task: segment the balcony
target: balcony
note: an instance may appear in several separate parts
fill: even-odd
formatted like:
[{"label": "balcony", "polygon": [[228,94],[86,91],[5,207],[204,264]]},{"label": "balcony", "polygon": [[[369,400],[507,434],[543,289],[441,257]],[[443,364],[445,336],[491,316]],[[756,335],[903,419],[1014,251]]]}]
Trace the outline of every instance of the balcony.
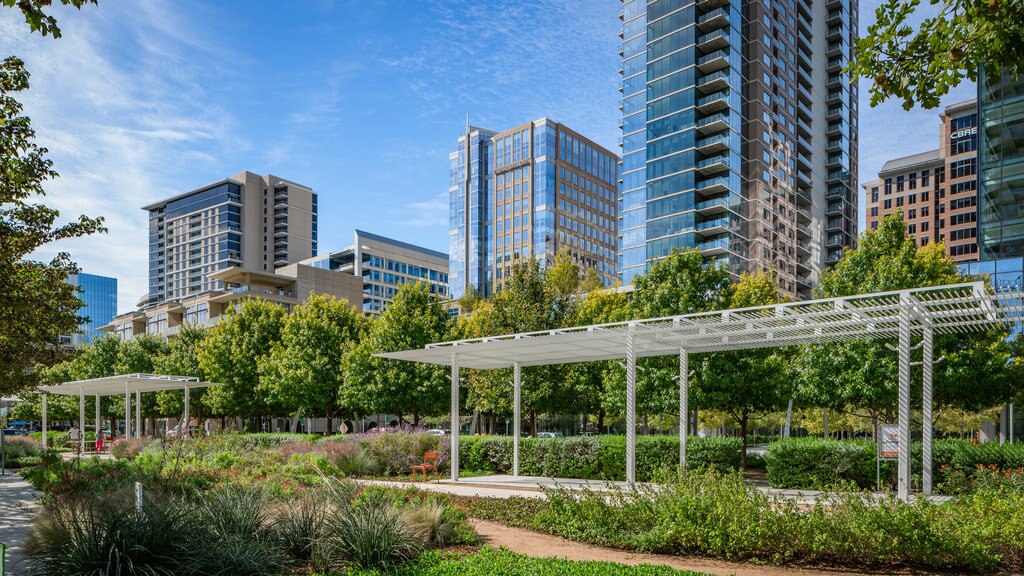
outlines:
[{"label": "balcony", "polygon": [[698,0],[697,5],[697,9],[704,11],[709,11],[714,9],[720,7],[728,5],[728,0]]},{"label": "balcony", "polygon": [[724,29],[720,29],[700,35],[697,39],[697,48],[702,52],[706,53],[721,49],[729,46],[728,32]]},{"label": "balcony", "polygon": [[724,6],[698,16],[697,25],[698,29],[704,32],[721,28],[727,25],[730,12],[728,8]]},{"label": "balcony", "polygon": [[826,214],[832,215],[835,214],[843,214],[843,208],[842,203],[838,202],[832,202],[827,205]]},{"label": "balcony", "polygon": [[723,216],[714,219],[706,220],[696,223],[696,230],[703,235],[717,235],[728,231],[729,225],[731,220],[729,216]]},{"label": "balcony", "polygon": [[696,107],[698,111],[705,114],[719,111],[728,107],[728,101],[729,91],[727,89],[697,98]]},{"label": "balcony", "polygon": [[728,124],[729,115],[726,113],[719,113],[699,119],[696,124],[698,131],[705,135],[719,132],[729,127]]},{"label": "balcony", "polygon": [[845,49],[846,47],[845,43],[841,42],[830,42],[826,51],[826,57],[843,56],[847,50]]},{"label": "balcony", "polygon": [[697,80],[696,88],[704,94],[728,88],[728,83],[730,75],[728,70],[724,69],[705,75]]},{"label": "balcony", "polygon": [[842,118],[843,107],[841,106],[830,106],[827,111],[827,115],[826,117],[829,121]]},{"label": "balcony", "polygon": [[700,72],[707,73],[715,71],[728,66],[729,49],[721,49],[704,55],[697,59],[697,67]]},{"label": "balcony", "polygon": [[798,135],[801,135],[807,138],[811,137],[813,133],[811,128],[809,124],[804,120],[802,118],[798,118],[797,123],[798,131]]},{"label": "balcony", "polygon": [[802,136],[798,135],[797,142],[799,151],[808,154],[812,152],[810,141]]},{"label": "balcony", "polygon": [[282,188],[275,190],[274,197],[274,201],[281,200],[287,200],[288,196],[287,188]]},{"label": "balcony", "polygon": [[843,19],[843,11],[841,9],[830,11],[827,16],[826,22],[830,25],[837,23],[841,23]]},{"label": "balcony", "polygon": [[841,25],[835,25],[829,26],[826,36],[827,40],[837,40],[842,38],[844,34],[848,33],[847,29]]},{"label": "balcony", "polygon": [[725,212],[729,209],[730,201],[728,197],[719,197],[696,202],[695,207],[696,211],[703,215]]},{"label": "balcony", "polygon": [[699,173],[704,174],[710,174],[722,171],[728,169],[728,159],[727,155],[718,155],[707,158],[701,160],[696,163],[696,168]]},{"label": "balcony", "polygon": [[703,154],[712,154],[723,151],[728,149],[729,136],[722,134],[724,135],[719,135],[702,138],[697,140],[696,147],[697,151]]},{"label": "balcony", "polygon": [[697,190],[706,195],[719,193],[729,191],[730,179],[724,176],[722,177],[717,177],[697,182],[695,186]]},{"label": "balcony", "polygon": [[812,222],[812,216],[809,210],[805,208],[797,208],[796,210],[798,222]]},{"label": "balcony", "polygon": [[697,244],[697,248],[701,254],[707,256],[727,253],[729,248],[730,241],[728,237],[724,237],[711,240],[702,241]]}]

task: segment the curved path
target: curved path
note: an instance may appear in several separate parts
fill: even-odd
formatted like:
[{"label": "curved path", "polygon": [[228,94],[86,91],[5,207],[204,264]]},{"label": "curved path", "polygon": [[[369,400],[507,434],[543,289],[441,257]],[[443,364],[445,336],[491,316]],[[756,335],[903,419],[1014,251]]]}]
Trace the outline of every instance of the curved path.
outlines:
[{"label": "curved path", "polygon": [[[470,521],[486,544],[496,547],[504,547],[514,552],[534,557],[555,557],[578,561],[590,560],[615,562],[630,565],[646,564],[661,565],[681,570],[689,570],[716,575],[755,576],[848,576],[868,573],[855,571],[806,569],[721,561],[698,558],[636,553],[622,550],[601,547],[568,540],[560,537],[512,527],[489,521],[471,519]],[[892,574],[921,574],[921,572],[892,572]]]}]

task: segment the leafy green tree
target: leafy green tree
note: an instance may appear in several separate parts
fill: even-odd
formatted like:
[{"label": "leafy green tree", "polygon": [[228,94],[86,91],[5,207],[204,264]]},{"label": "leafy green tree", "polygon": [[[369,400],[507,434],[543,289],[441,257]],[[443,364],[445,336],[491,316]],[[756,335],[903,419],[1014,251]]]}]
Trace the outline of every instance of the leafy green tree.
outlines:
[{"label": "leafy green tree", "polygon": [[576,293],[580,284],[580,268],[573,260],[568,248],[566,247],[557,254],[553,265],[545,271],[545,281],[548,289],[551,293],[552,298],[557,299],[565,298]]},{"label": "leafy green tree", "polygon": [[463,295],[458,299],[459,307],[462,314],[471,314],[483,300],[483,298],[473,285],[469,285],[466,289]]},{"label": "leafy green tree", "polygon": [[[630,301],[630,317],[636,319],[663,317],[708,311],[722,308],[729,302],[730,288],[730,276],[727,270],[715,261],[706,262],[696,249],[676,250],[666,258],[655,263],[647,273],[637,277],[634,282],[635,288]],[[637,361],[636,384],[636,410],[639,415],[678,413],[678,359],[673,357],[642,358]],[[611,371],[603,404],[607,413],[620,415],[625,413],[625,371],[621,368]]]},{"label": "leafy green tree", "polygon": [[356,353],[362,359],[347,365],[344,387],[361,390],[373,412],[395,414],[401,417],[410,415],[414,426],[419,425],[421,416],[443,414],[448,407],[449,397],[448,370],[440,366],[377,358],[375,354],[420,348],[430,343],[446,340],[451,329],[451,321],[446,311],[431,293],[427,282],[404,284],[383,313],[369,328]]},{"label": "leafy green tree", "polygon": [[[720,410],[730,415],[739,426],[743,442],[741,465],[746,467],[746,449],[750,419],[783,409],[795,391],[793,383],[796,375],[793,350],[784,347],[700,354],[698,361],[698,373],[693,392],[694,402],[703,407]],[[728,308],[744,308],[782,303],[785,299],[778,290],[778,277],[773,273],[745,274],[731,287]]]},{"label": "leafy green tree", "polygon": [[11,56],[0,63],[0,393],[17,391],[36,383],[35,372],[26,370],[38,363],[48,364],[59,358],[59,347],[55,346],[61,335],[76,333],[83,319],[77,313],[82,304],[75,287],[65,281],[68,276],[79,271],[67,252],[60,252],[48,262],[32,260],[31,254],[48,244],[58,240],[83,236],[104,230],[101,219],[83,217],[58,225],[59,212],[33,200],[45,195],[44,184],[57,176],[45,149],[35,144],[35,133],[15,94],[29,89],[29,75],[20,59]]},{"label": "leafy green tree", "polygon": [[155,368],[160,362],[161,357],[168,353],[169,347],[165,338],[148,334],[140,334],[129,340],[122,342],[119,349],[117,361],[113,368],[115,374],[127,374],[140,373],[151,374],[156,372]]},{"label": "leafy green tree", "polygon": [[[199,363],[199,349],[205,340],[207,331],[192,324],[183,324],[175,338],[169,340],[167,353],[155,360],[155,372],[160,374],[195,377],[205,382],[206,375]],[[156,412],[162,416],[180,416],[184,410],[184,392],[180,390],[156,392]],[[199,388],[190,391],[190,413],[199,418],[212,414],[205,403],[206,388]]]},{"label": "leafy green tree", "polygon": [[255,416],[270,413],[272,406],[260,392],[260,380],[259,367],[270,353],[274,345],[281,341],[281,334],[285,324],[286,311],[281,306],[265,300],[255,299],[244,299],[234,308],[229,309],[223,320],[209,329],[205,341],[199,349],[199,366],[210,380],[221,384],[207,391],[206,398],[209,408],[219,414],[247,416]]},{"label": "leafy green tree", "polygon": [[333,428],[333,420],[342,414],[341,391],[343,382],[344,354],[360,337],[365,322],[362,314],[346,301],[329,295],[312,294],[306,301],[295,307],[282,326],[280,342],[274,344],[270,353],[260,365],[261,393],[270,399],[270,403],[292,412],[304,407],[309,413],[326,415],[328,431]]},{"label": "leafy green tree", "polygon": [[582,280],[579,285],[579,292],[585,294],[602,288],[603,284],[597,272],[594,268],[588,268],[585,272]]},{"label": "leafy green tree", "polygon": [[[823,274],[816,294],[820,297],[833,297],[950,284],[964,281],[955,263],[946,256],[942,244],[936,243],[917,248],[913,240],[907,237],[902,215],[898,213],[883,220],[878,229],[862,235],[857,248],[848,251],[836,265]],[[898,387],[897,352],[886,347],[886,341],[871,340],[805,346],[800,355],[800,393],[807,403],[841,410],[851,408],[860,410],[874,421],[892,422],[895,417]],[[934,367],[934,400],[938,407],[985,407],[1008,400],[1019,387],[1010,359],[1014,357],[1015,343],[1007,340],[1008,332],[1003,329],[954,336],[934,336],[934,358],[946,357]],[[914,385],[911,392],[919,398],[920,386]],[[915,369],[914,380],[920,382],[920,373]]]},{"label": "leafy green tree", "polygon": [[[32,32],[40,32],[43,36],[50,35],[54,38],[61,38],[61,31],[54,16],[45,13],[43,9],[52,5],[54,0],[2,0],[2,6],[20,9]],[[87,4],[97,5],[98,0],[60,0],[60,4],[73,7],[78,9]]]},{"label": "leafy green tree", "polygon": [[[608,361],[569,364],[566,368],[566,379],[568,384],[574,391],[579,411],[596,415],[598,430],[604,430],[605,422],[605,412],[602,401],[606,393],[605,386],[611,374],[620,369],[617,363]],[[630,317],[629,301],[626,294],[611,288],[590,290],[586,292],[574,318],[574,325],[583,326],[627,321]]]},{"label": "leafy green tree", "polygon": [[855,42],[852,61],[848,68],[856,76],[874,80],[870,90],[872,107],[891,97],[902,99],[904,108],[909,110],[916,104],[930,109],[939,105],[941,97],[964,80],[976,81],[979,69],[984,67],[990,75],[998,76],[1003,68],[1014,77],[1024,70],[1024,5],[1018,0],[931,0],[930,5],[938,5],[938,13],[925,19],[916,28],[910,23],[916,17],[921,4],[920,0],[886,0],[875,10],[875,22],[868,27],[868,33]]}]

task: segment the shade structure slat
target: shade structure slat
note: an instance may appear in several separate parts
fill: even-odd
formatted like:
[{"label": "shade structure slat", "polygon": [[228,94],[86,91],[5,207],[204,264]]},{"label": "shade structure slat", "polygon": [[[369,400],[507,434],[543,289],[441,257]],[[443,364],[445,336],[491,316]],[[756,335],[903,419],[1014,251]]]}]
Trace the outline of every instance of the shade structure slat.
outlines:
[{"label": "shade structure slat", "polygon": [[173,390],[180,390],[186,387],[193,388],[202,388],[218,385],[211,382],[203,382],[194,377],[135,373],[123,375],[81,380],[59,384],[40,386],[38,390],[47,394],[68,395],[78,395],[80,389],[87,395],[122,395],[135,392],[140,393]]},{"label": "shade structure slat", "polygon": [[436,343],[417,349],[378,355],[387,358],[448,366],[452,354],[458,354],[460,367],[480,369],[510,368],[515,362],[524,367],[604,360],[620,360],[625,358],[627,331],[632,333],[634,354],[637,358],[677,354],[680,348],[692,353],[738,350],[871,339],[896,339],[902,310],[907,309],[912,333],[918,337],[926,327],[936,334],[958,334],[1019,324],[1024,316],[1023,298],[1020,290],[994,292],[979,281],[966,283],[693,314]]}]

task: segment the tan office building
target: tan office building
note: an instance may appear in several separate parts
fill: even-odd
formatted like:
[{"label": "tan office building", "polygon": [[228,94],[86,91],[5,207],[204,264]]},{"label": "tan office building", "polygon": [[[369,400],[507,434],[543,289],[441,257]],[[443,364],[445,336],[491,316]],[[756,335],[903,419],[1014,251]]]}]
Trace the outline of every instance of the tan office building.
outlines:
[{"label": "tan office building", "polygon": [[940,148],[889,161],[884,164],[877,180],[864,184],[867,210],[866,225],[868,229],[876,229],[883,218],[898,211],[903,213],[909,235],[920,246],[936,241],[943,241],[947,254],[957,262],[978,261],[977,222],[977,106],[975,99],[948,106],[940,116],[939,142]]}]

